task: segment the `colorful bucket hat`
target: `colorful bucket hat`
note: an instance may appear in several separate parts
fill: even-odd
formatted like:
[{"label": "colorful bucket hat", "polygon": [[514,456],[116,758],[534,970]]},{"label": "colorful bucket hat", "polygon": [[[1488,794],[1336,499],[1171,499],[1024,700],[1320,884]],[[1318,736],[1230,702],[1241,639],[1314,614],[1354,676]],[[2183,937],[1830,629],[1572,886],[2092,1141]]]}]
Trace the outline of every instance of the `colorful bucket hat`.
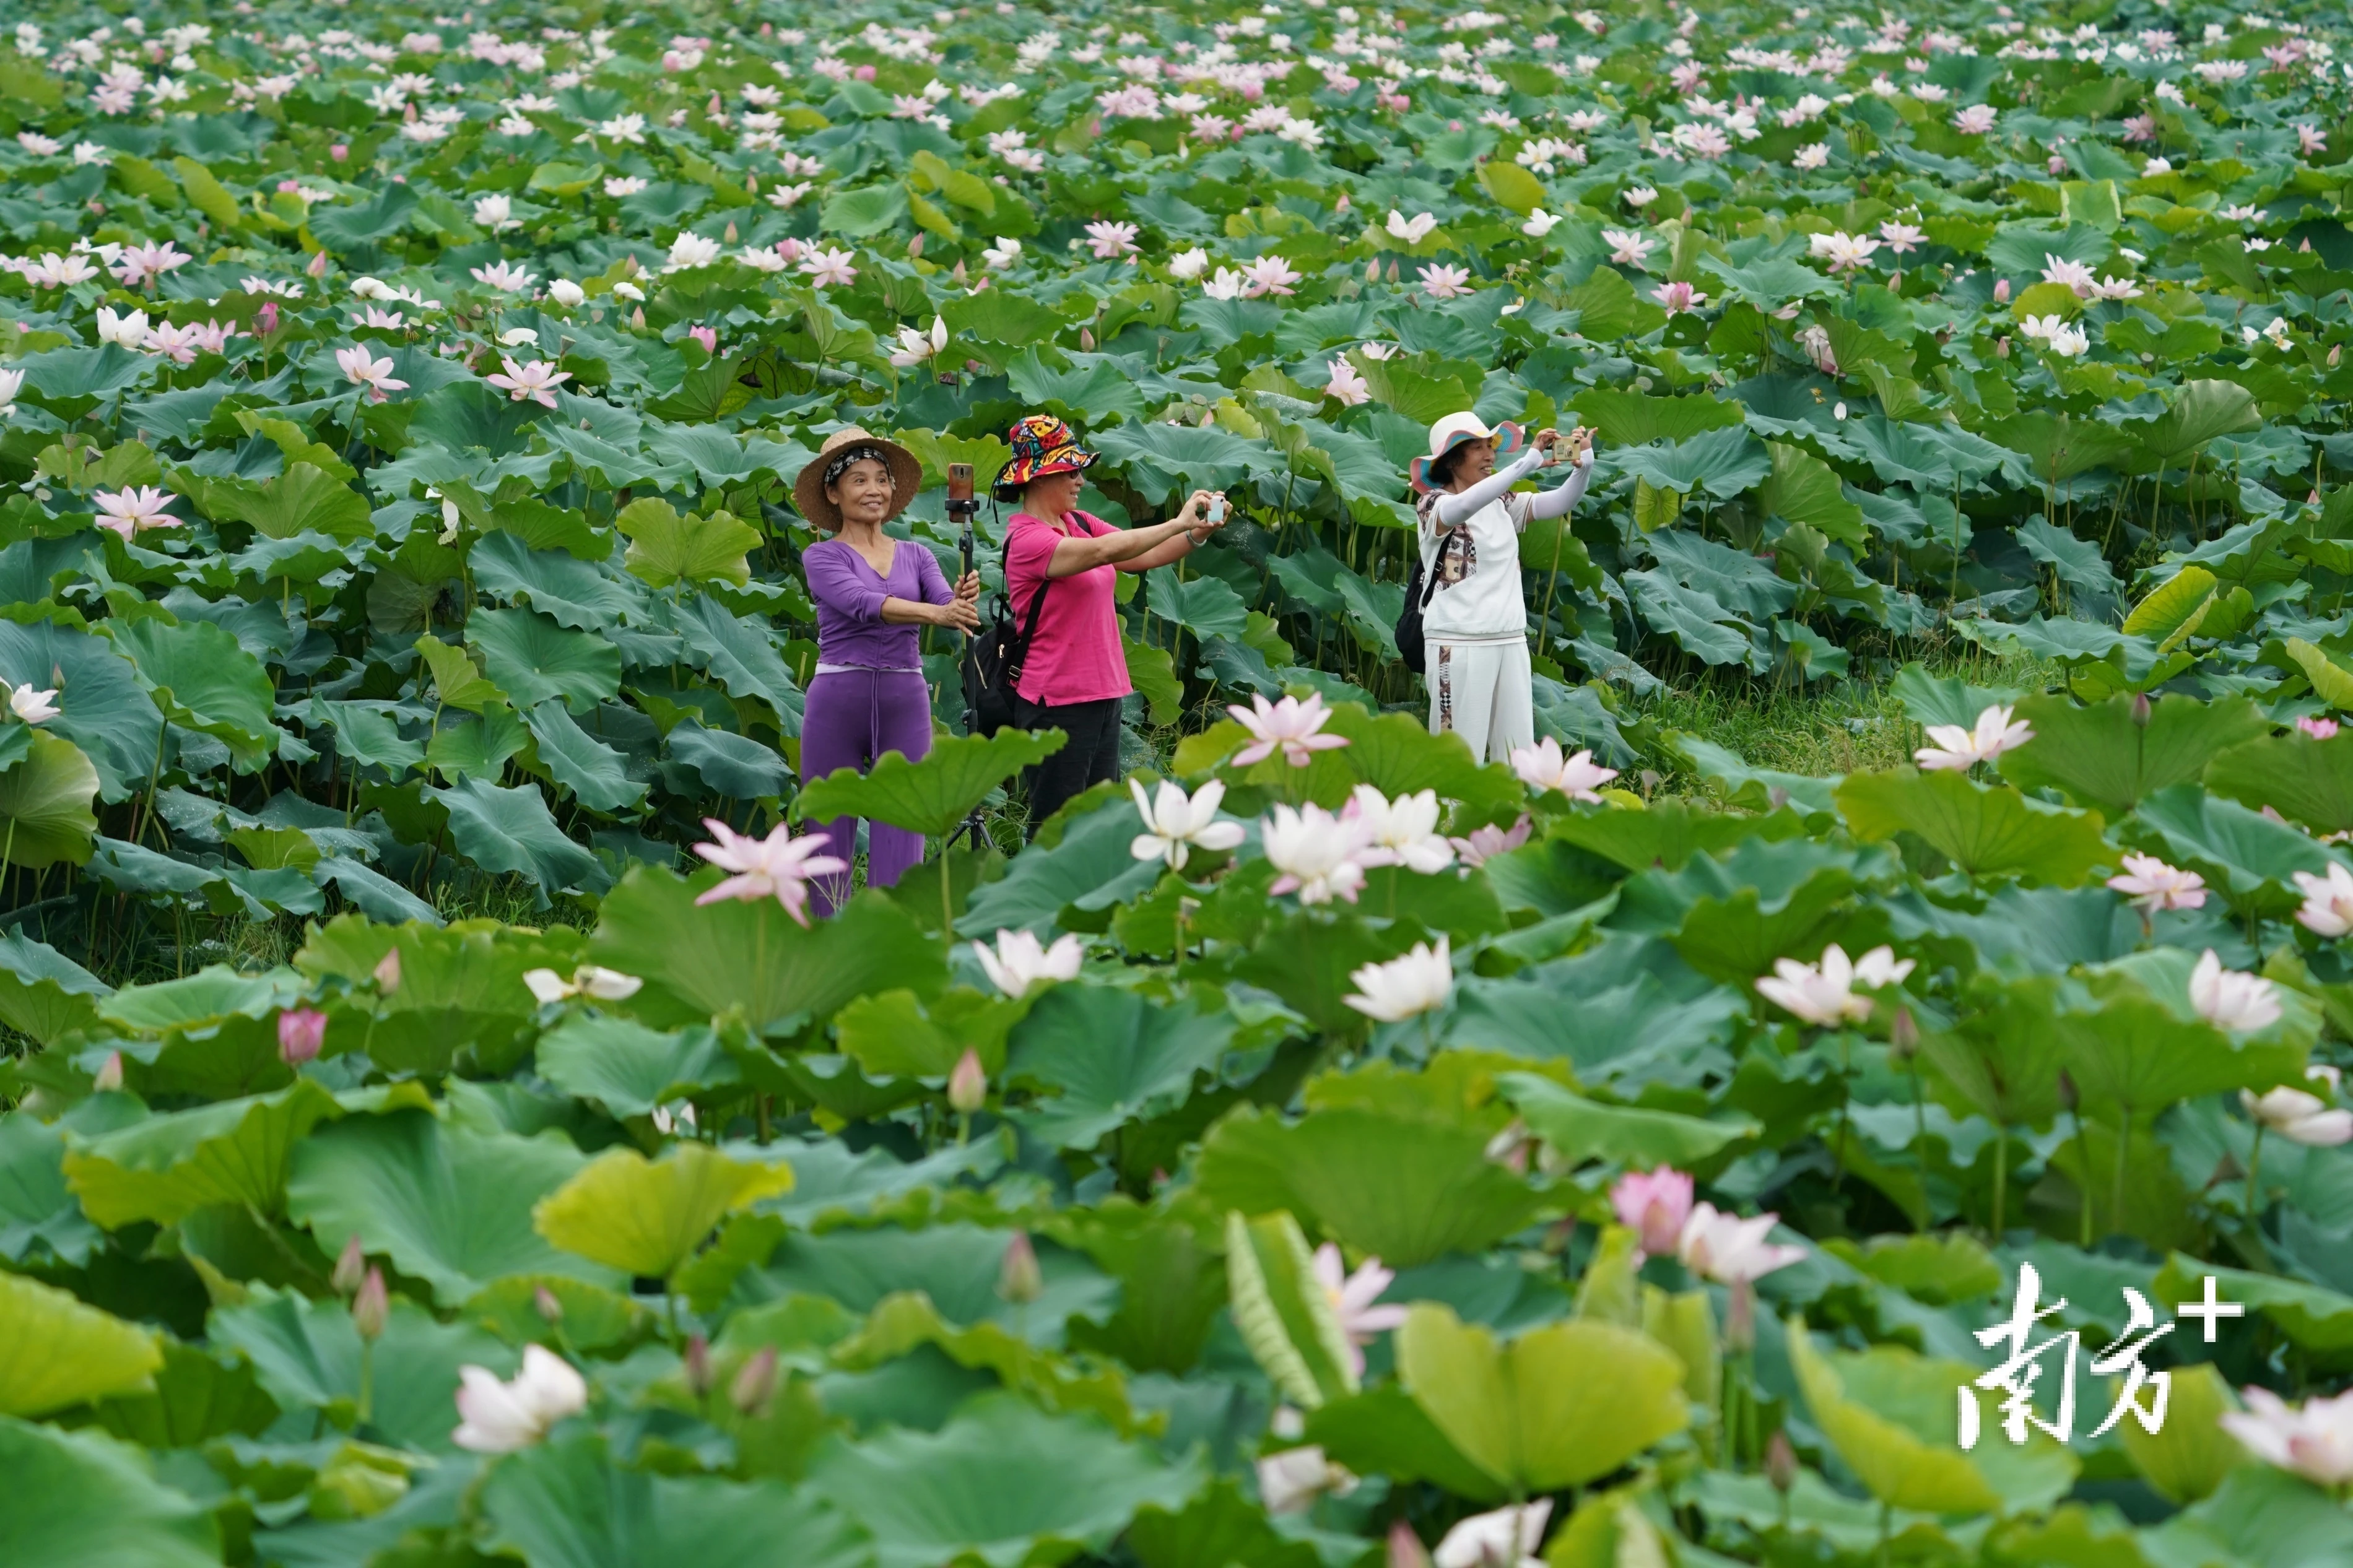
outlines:
[{"label": "colorful bucket hat", "polygon": [[1493,439],[1499,463],[1525,445],[1525,432],[1514,422],[1502,421],[1491,428],[1473,412],[1466,411],[1444,416],[1430,426],[1429,457],[1414,458],[1409,465],[1409,479],[1416,491],[1426,493],[1437,487],[1430,477],[1432,465],[1452,449],[1472,440]]},{"label": "colorful bucket hat", "polygon": [[1018,501],[1024,487],[1039,477],[1083,470],[1096,460],[1097,455],[1082,448],[1067,422],[1049,415],[1030,415],[1014,423],[1007,436],[1013,457],[998,472],[992,488],[998,500]]}]

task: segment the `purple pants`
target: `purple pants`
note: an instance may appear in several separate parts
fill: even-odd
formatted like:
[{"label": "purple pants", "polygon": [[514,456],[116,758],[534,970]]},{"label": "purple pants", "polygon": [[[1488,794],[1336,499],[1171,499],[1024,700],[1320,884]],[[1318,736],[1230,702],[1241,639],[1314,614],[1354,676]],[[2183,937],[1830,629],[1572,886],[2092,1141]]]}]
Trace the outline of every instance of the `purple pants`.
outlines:
[{"label": "purple pants", "polygon": [[[847,766],[864,772],[883,753],[895,751],[916,762],[929,753],[932,738],[932,710],[928,687],[920,673],[853,670],[816,675],[807,688],[801,742],[801,777],[807,783]],[[905,870],[923,860],[924,839],[920,834],[878,822],[870,824],[867,885],[879,888],[892,887]],[[848,870],[812,882],[813,905],[819,917],[828,916],[849,898],[851,875]],[[829,836],[828,852],[846,861],[853,860],[860,819],[845,816],[811,826]]]}]

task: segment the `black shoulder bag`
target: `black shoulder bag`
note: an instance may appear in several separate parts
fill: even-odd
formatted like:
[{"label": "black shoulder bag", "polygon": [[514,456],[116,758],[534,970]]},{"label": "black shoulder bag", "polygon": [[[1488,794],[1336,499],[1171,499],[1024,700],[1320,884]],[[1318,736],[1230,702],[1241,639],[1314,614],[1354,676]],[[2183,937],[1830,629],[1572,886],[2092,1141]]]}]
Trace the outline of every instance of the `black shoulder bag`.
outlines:
[{"label": "black shoulder bag", "polygon": [[1426,641],[1423,616],[1434,593],[1446,561],[1447,553],[1462,530],[1457,529],[1444,534],[1430,571],[1425,574],[1417,547],[1402,610],[1394,628],[1394,636],[1403,664],[1414,673],[1426,673]]},{"label": "black shoulder bag", "polygon": [[968,733],[987,737],[1015,725],[1015,694],[1052,579],[1049,575],[1040,581],[1017,635],[1008,592],[1001,590],[996,597],[994,613],[970,640],[963,671]]}]

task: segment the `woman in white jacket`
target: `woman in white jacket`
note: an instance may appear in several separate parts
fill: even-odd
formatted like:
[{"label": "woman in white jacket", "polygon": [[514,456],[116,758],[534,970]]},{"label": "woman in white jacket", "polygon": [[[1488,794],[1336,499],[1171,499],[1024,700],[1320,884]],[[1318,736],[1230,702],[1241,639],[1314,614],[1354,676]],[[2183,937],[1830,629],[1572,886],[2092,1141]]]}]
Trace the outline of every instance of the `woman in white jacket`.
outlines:
[{"label": "woman in white jacket", "polygon": [[[1430,455],[1411,464],[1425,583],[1431,585],[1423,616],[1432,733],[1454,731],[1484,761],[1508,761],[1514,747],[1534,746],[1532,671],[1518,542],[1530,520],[1566,516],[1586,490],[1590,472],[1590,436],[1581,426],[1565,438],[1547,427],[1523,451],[1524,431],[1508,421],[1491,429],[1472,412],[1448,416],[1430,427]],[[1567,481],[1548,491],[1514,492],[1514,484],[1566,459],[1574,466]]]}]

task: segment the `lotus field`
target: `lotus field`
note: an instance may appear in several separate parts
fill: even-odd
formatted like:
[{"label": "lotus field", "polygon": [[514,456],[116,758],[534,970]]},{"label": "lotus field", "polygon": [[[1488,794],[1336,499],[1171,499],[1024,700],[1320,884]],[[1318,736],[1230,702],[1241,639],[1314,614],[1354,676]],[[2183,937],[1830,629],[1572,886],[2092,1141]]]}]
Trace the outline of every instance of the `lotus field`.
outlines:
[{"label": "lotus field", "polygon": [[[2352,50],[2342,8],[2146,0],[2041,6],[1181,5],[12,5],[0,79],[0,1561],[14,1568],[1652,1568],[1746,1564],[2308,1568],[2353,1562],[2353,758]],[[1047,413],[1097,451],[1082,505],[1115,523],[1157,524],[1195,488],[1225,491],[1232,521],[1187,560],[1121,580],[1124,769],[1023,837],[1021,775],[1061,733],[967,735],[957,633],[925,632],[934,749],[820,779],[798,765],[817,630],[792,481],[843,426],[896,437],[925,485],[892,533],[963,572],[947,468],[996,474],[1014,420]],[[1395,638],[1416,541],[1406,466],[1461,411],[1595,436],[1590,491],[1521,539],[1539,742],[1495,763],[1438,734]],[[921,866],[814,919],[808,826],[849,814],[929,837]],[[1834,731],[1832,773],[1694,716],[1746,711]],[[1006,512],[983,507],[971,559],[996,595]]]}]

